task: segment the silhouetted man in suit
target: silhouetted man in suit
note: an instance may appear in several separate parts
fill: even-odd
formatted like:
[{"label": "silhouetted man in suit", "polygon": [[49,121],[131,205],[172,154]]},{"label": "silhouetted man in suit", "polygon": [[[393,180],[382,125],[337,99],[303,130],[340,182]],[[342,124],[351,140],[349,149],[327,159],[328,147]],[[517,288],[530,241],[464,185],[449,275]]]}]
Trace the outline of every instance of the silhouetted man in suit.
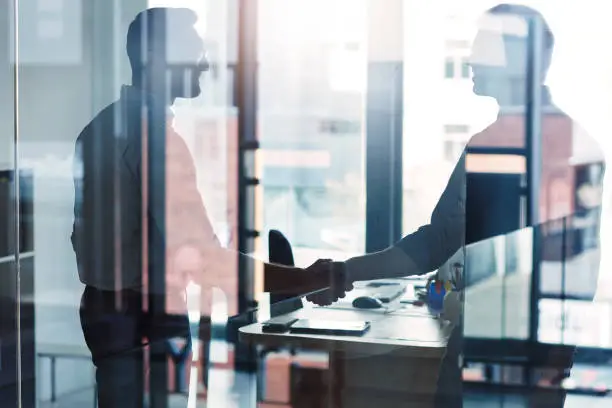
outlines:
[{"label": "silhouetted man in suit", "polygon": [[[97,370],[98,399],[100,408],[142,407],[144,388],[142,346],[145,338],[152,342],[177,335],[187,336],[188,331],[185,301],[185,289],[190,280],[200,285],[206,294],[211,285],[207,277],[236,274],[238,257],[253,265],[255,259],[225,249],[219,244],[198,191],[195,165],[185,142],[172,128],[172,113],[169,108],[177,98],[196,98],[200,93],[199,76],[208,69],[202,40],[195,30],[196,14],[189,9],[155,8],[139,13],[129,27],[126,47],[132,70],[132,85],[122,87],[120,99],[104,109],[83,129],[76,142],[74,176],[75,190],[74,225],[71,239],[76,255],[80,280],[86,285],[82,298],[81,317],[83,332]],[[306,293],[328,286],[331,278],[328,261],[318,261],[306,270],[265,264],[266,287],[279,292]],[[201,304],[204,309],[211,300],[203,296]],[[173,330],[168,329],[170,320],[174,321]]]},{"label": "silhouetted man in suit", "polygon": [[[520,183],[513,188],[501,182],[481,183],[477,175],[492,174],[500,181],[508,174],[520,175],[526,173],[525,160],[516,154],[471,154],[470,148],[523,148],[526,143],[526,113],[531,97],[528,92],[526,67],[529,45],[529,25],[534,24],[542,30],[542,49],[536,51],[541,61],[541,71],[533,73],[542,108],[541,126],[542,156],[540,197],[535,197],[539,206],[539,219],[531,220],[530,226],[547,225],[547,234],[541,238],[544,249],[556,239],[551,221],[573,215],[575,211],[575,145],[590,153],[591,165],[597,168],[598,180],[589,187],[597,192],[603,177],[603,154],[601,148],[572,119],[553,104],[548,89],[544,82],[551,59],[555,39],[549,27],[539,12],[526,6],[502,4],[489,10],[480,20],[478,33],[473,44],[470,64],[473,75],[473,93],[495,99],[500,108],[497,120],[481,132],[472,137],[451,175],[447,185],[432,213],[430,222],[385,250],[350,259],[344,263],[349,282],[421,274],[437,270],[436,278],[454,285],[458,292],[449,295],[444,312],[454,326],[440,372],[438,383],[437,406],[442,408],[462,406],[463,306],[463,284],[467,278],[455,279],[454,265],[465,266],[465,246],[528,226],[520,224]],[[572,362],[572,352],[567,351],[542,358],[549,367],[561,367],[549,380],[557,383],[568,375]],[[562,392],[556,395],[546,394],[547,401],[539,401],[537,393],[532,394],[531,406],[563,406],[564,396]],[[470,259],[476,264],[488,253],[477,250]],[[597,283],[597,272],[582,271],[593,283]],[[590,208],[598,207],[599,199],[593,199]],[[543,258],[556,256],[544,251]],[[594,288],[586,298],[594,296]],[[472,264],[467,263],[468,274]]]}]

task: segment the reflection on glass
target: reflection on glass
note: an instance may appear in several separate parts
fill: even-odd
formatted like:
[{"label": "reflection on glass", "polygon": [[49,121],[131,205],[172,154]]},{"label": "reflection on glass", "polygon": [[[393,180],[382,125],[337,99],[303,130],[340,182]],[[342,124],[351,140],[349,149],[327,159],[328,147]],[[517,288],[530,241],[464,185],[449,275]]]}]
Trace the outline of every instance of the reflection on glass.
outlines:
[{"label": "reflection on glass", "polygon": [[[364,204],[362,131],[366,65],[364,2],[331,1],[299,1],[288,4],[270,0],[260,2],[260,57],[259,84],[260,88],[259,115],[262,149],[264,230],[277,229],[284,233],[294,245],[298,264],[306,264],[317,258],[330,256],[336,258],[364,251]],[[314,31],[307,28],[316,23],[318,29]]]},{"label": "reflection on glass", "polygon": [[[427,224],[457,162],[467,150],[467,203],[468,245],[465,266],[464,343],[451,345],[450,351],[464,367],[454,364],[450,380],[575,388],[579,391],[612,388],[603,378],[612,348],[609,302],[611,294],[607,240],[610,211],[603,156],[608,149],[610,52],[606,49],[611,33],[607,10],[593,2],[522,2],[541,5],[554,36],[544,31],[541,66],[549,75],[528,71],[529,25],[503,7],[481,19],[490,1],[472,0],[427,7],[417,3],[388,0],[384,7],[363,0],[258,0],[258,134],[262,149],[247,159],[261,167],[262,198],[256,209],[263,239],[271,228],[280,230],[290,241],[297,265],[304,266],[319,258],[345,259],[365,252],[366,196],[364,159],[367,124],[364,115],[372,44],[368,44],[373,12],[386,23],[394,19],[392,4],[403,4],[404,84],[403,234]],[[22,389],[22,406],[92,406],[96,397],[94,364],[109,358],[87,347],[84,337],[100,340],[98,346],[114,346],[136,330],[122,308],[145,309],[149,299],[136,295],[112,300],[108,313],[99,314],[100,299],[84,296],[70,239],[75,201],[83,200],[79,182],[85,177],[85,164],[73,159],[75,137],[92,118],[120,96],[120,86],[131,81],[124,43],[131,18],[147,7],[191,7],[198,17],[195,27],[211,70],[196,80],[204,91],[198,98],[176,100],[168,128],[183,138],[194,163],[198,193],[203,197],[212,229],[223,247],[236,249],[240,237],[238,187],[237,41],[236,10],[246,2],[182,0],[144,0],[93,2],[74,0],[20,2],[18,36],[8,34],[15,27],[8,1],[0,12],[7,28],[0,46],[5,62],[0,68],[2,134],[0,144],[0,406],[16,406],[18,384]],[[137,349],[144,362],[119,368],[112,380],[137,381],[135,407],[160,395],[172,406],[255,406],[258,402],[294,406],[332,406],[331,399],[342,394],[344,407],[358,406],[379,386],[391,401],[390,388],[406,392],[406,378],[421,381],[434,395],[440,359],[450,349],[440,341],[446,323],[434,318],[419,296],[426,281],[415,277],[359,283],[345,298],[325,308],[292,297],[283,304],[268,305],[272,294],[259,297],[265,306],[252,313],[238,314],[238,273],[232,266],[206,276],[207,287],[191,281],[179,318],[188,326],[178,337],[152,343],[155,333],[120,344],[128,354]],[[358,358],[350,359],[319,346],[323,336],[306,346],[288,332],[276,343],[251,331],[282,309],[319,318],[368,319],[373,325],[365,337],[350,337]],[[542,153],[536,219],[529,219],[525,191],[530,170],[528,154],[529,98],[536,92],[542,103],[539,120]],[[419,342],[436,358],[419,360],[417,375],[408,376],[414,363],[403,353]],[[188,250],[170,265],[184,272],[200,270],[200,259]],[[352,305],[361,294],[394,299],[366,312]],[[464,400],[493,406],[489,390],[465,387]],[[93,310],[97,332],[84,334],[78,309]],[[544,368],[531,372],[519,365],[507,366],[503,360],[534,357]],[[12,41],[19,51],[19,101],[14,96]],[[166,50],[173,62],[185,62],[181,46]],[[96,228],[128,225],[110,217],[101,220]],[[129,404],[128,392],[120,392],[115,404],[103,401],[99,406]],[[381,279],[390,267],[382,262],[369,270]],[[13,161],[15,136],[19,137],[19,169]],[[523,398],[512,391],[499,391],[505,401]],[[104,154],[97,145],[89,158],[96,163]],[[15,104],[20,116],[17,136],[13,121]],[[181,37],[181,26],[166,33],[172,38]],[[19,196],[15,195],[15,174],[21,175]],[[17,361],[21,363],[22,377],[17,385]],[[20,265],[15,264],[15,252],[20,244]],[[530,76],[537,78],[535,89],[528,86]],[[23,224],[15,228],[16,208]],[[15,330],[20,317],[21,344]],[[113,131],[101,136],[111,144]],[[117,277],[114,264],[104,269]],[[15,292],[19,277],[21,305]],[[589,395],[585,402],[605,401]],[[265,238],[259,252],[269,249]],[[454,266],[455,258],[439,269]]]}]

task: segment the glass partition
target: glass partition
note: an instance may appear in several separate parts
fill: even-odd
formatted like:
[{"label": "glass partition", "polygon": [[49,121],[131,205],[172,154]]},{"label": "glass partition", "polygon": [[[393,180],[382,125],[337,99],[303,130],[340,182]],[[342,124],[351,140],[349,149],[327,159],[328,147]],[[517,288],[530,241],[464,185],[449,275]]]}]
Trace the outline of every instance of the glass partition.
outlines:
[{"label": "glass partition", "polygon": [[[11,31],[14,27],[14,10],[7,1],[0,8],[0,17],[5,28],[1,34],[0,47],[0,85],[2,101],[0,111],[2,121],[0,137],[0,284],[0,357],[2,364],[0,371],[0,403],[7,405],[18,401],[20,392],[20,367],[19,354],[21,346],[20,341],[20,326],[18,272],[19,264],[17,227],[19,220],[17,209],[19,203],[17,198],[19,182],[15,152],[17,142],[15,128],[15,96],[14,35]],[[28,341],[26,348],[29,349],[32,341]],[[33,371],[29,370],[29,380]]]},{"label": "glass partition", "polygon": [[77,0],[13,1],[0,6],[5,28],[0,44],[1,125],[0,148],[0,405],[31,407],[296,407],[497,406],[559,406],[575,403],[602,404],[612,388],[606,363],[612,358],[608,240],[610,200],[604,162],[609,153],[611,59],[606,51],[611,34],[603,1],[572,1],[559,4],[535,0],[501,6],[487,0],[439,3],[434,8],[400,0],[132,0],[93,2]]},{"label": "glass partition", "polygon": [[[291,3],[274,0],[261,0],[259,4],[259,123],[263,192],[263,230],[277,229],[283,232],[294,245],[297,264],[306,265],[321,257],[342,258],[363,252],[365,243],[365,190],[363,161],[364,105],[367,66],[365,1],[295,1]],[[315,23],[318,30],[310,29]]]}]

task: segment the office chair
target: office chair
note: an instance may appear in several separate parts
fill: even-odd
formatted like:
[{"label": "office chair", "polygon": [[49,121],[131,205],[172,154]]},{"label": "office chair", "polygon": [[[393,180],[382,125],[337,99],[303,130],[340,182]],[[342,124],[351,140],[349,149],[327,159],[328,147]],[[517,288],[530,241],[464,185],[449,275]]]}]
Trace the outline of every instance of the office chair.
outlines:
[{"label": "office chair", "polygon": [[[295,359],[298,351],[294,348],[288,348],[291,358],[288,377],[290,393],[288,402],[264,401],[270,403],[276,403],[294,405],[299,402],[314,406],[324,406],[329,399],[327,388],[329,381],[328,373],[325,368],[310,364],[305,365]],[[269,233],[269,262],[290,266],[294,266],[294,259],[291,245],[285,236],[279,231],[272,229]],[[270,317],[276,316],[292,312],[301,309],[303,305],[299,293],[285,295],[270,295]],[[261,350],[259,362],[259,372],[263,376],[258,378],[265,380],[265,370],[266,356],[271,353],[281,351],[280,348]],[[258,401],[263,402],[265,388],[264,381],[258,380]]]},{"label": "office chair", "polygon": [[286,237],[278,230],[270,230],[268,235],[269,243],[269,262],[289,266],[294,266],[294,258],[291,246]]},{"label": "office chair", "polygon": [[[293,253],[291,245],[285,236],[279,230],[270,230],[268,236],[268,253],[269,262],[286,266],[295,266]],[[302,307],[302,302],[298,292],[294,294],[270,294],[270,318],[295,311]]]}]

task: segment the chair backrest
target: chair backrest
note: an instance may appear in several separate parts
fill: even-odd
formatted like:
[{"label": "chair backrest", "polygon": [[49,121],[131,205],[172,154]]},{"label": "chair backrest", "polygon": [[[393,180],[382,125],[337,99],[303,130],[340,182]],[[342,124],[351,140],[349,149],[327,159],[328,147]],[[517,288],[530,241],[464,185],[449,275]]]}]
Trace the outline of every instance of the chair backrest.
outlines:
[{"label": "chair backrest", "polygon": [[[285,236],[279,230],[270,230],[268,236],[268,254],[269,262],[287,266],[295,266],[295,262],[291,245]],[[270,311],[271,317],[288,313],[299,309],[303,307],[301,299],[298,295],[286,294],[278,295],[270,294]]]},{"label": "chair backrest", "polygon": [[292,248],[286,237],[278,230],[270,230],[268,236],[269,246],[268,250],[269,254],[269,261],[272,263],[288,266],[294,266],[295,264]]},{"label": "chair backrest", "polygon": [[482,241],[500,235],[504,235],[525,227],[521,222],[522,195],[521,190],[521,174],[474,173],[468,172],[466,176],[466,245]]}]

